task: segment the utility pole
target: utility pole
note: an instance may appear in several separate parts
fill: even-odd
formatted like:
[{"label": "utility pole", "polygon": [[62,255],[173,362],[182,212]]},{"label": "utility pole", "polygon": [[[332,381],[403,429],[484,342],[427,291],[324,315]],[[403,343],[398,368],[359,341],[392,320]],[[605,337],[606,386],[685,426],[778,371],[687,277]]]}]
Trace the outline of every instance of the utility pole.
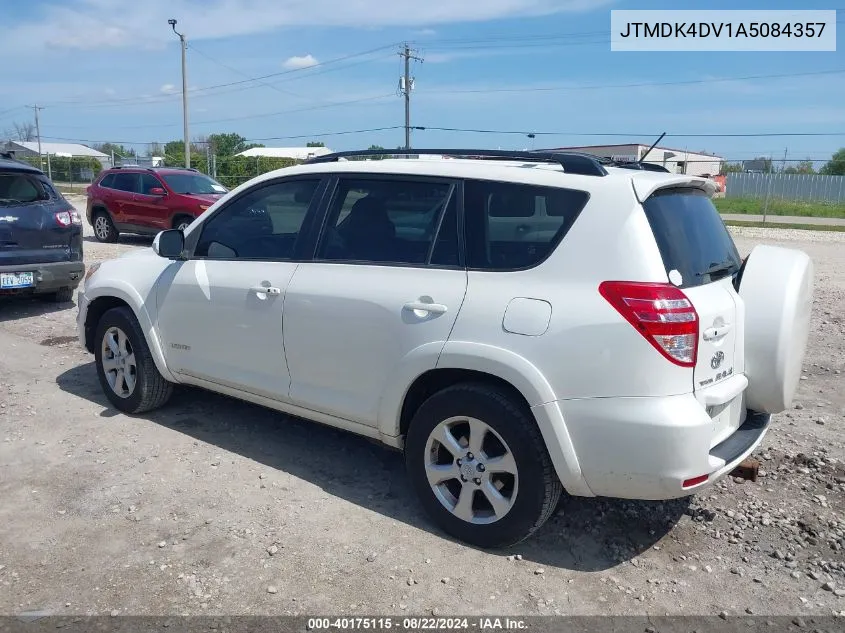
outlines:
[{"label": "utility pole", "polygon": [[39,117],[39,110],[43,109],[43,107],[39,107],[37,104],[32,106],[34,110],[37,140],[40,166],[43,172],[43,160],[41,142],[40,128]]},{"label": "utility pole", "polygon": [[186,58],[186,54],[187,44],[185,35],[176,31],[177,19],[169,19],[168,23],[172,28],[174,33],[180,38],[181,48],[182,80],[183,121],[185,153],[185,166],[190,169],[190,148],[189,135],[187,89]]},{"label": "utility pole", "polygon": [[411,60],[423,62],[422,58],[415,55],[406,42],[402,51],[398,54],[404,58],[404,75],[400,81],[400,90],[404,96],[405,106],[405,150],[411,149],[410,136],[411,127],[410,122],[410,98],[413,87],[413,80],[410,76],[410,64]]}]

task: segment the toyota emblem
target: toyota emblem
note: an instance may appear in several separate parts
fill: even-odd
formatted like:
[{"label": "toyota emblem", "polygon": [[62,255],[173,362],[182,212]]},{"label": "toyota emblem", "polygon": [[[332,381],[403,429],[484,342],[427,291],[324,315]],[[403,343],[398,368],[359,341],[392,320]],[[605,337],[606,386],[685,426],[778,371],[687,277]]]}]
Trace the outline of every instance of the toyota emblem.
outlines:
[{"label": "toyota emblem", "polygon": [[711,359],[710,363],[712,369],[716,370],[720,367],[723,361],[725,356],[723,351],[718,351]]}]

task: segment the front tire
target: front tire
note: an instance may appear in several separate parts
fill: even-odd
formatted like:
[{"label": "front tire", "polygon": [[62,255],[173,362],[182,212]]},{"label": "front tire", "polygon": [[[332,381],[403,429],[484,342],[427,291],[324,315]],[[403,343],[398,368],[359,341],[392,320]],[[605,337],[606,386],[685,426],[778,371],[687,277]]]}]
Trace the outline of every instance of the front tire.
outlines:
[{"label": "front tire", "polygon": [[115,408],[125,413],[136,414],[152,410],[164,405],[171,396],[173,386],[161,376],[157,369],[143,333],[135,316],[128,307],[109,309],[101,318],[96,329],[95,348],[95,357],[99,381],[106,395]]},{"label": "front tire", "polygon": [[462,541],[484,548],[506,547],[522,541],[542,526],[554,511],[562,490],[536,422],[525,404],[503,389],[483,383],[465,383],[446,388],[427,399],[413,417],[406,437],[405,450],[406,465],[411,483],[427,512],[444,531]]},{"label": "front tire", "polygon": [[175,217],[172,224],[174,229],[180,230],[184,233],[193,221],[194,217],[183,215]]}]

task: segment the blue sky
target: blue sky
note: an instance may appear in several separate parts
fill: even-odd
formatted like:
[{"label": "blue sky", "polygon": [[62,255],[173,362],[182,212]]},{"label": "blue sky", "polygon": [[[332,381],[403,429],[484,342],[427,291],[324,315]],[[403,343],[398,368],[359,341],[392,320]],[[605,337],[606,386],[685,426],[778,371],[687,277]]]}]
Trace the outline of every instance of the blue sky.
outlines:
[{"label": "blue sky", "polygon": [[[412,105],[412,124],[420,126],[562,133],[530,139],[520,135],[426,131],[413,134],[417,147],[494,147],[513,148],[652,141],[663,131],[670,133],[662,145],[714,152],[729,159],[745,159],[761,154],[823,160],[845,143],[845,53],[838,33],[838,52],[768,53],[623,53],[610,51],[610,9],[736,9],[729,0],[683,3],[654,0],[270,0],[32,0],[3,3],[4,36],[0,49],[13,64],[5,63],[0,71],[0,133],[33,116],[20,105],[42,104],[41,126],[44,139],[124,142],[145,150],[144,143],[182,138],[179,43],[166,21],[173,16],[188,36],[191,136],[234,131],[250,139],[306,135],[303,139],[264,140],[265,145],[290,146],[318,138],[334,149],[350,149],[377,144],[392,148],[404,143],[401,129],[335,136],[316,136],[323,133],[398,126],[404,123],[403,103],[396,90],[401,69],[398,42],[410,40],[426,62],[412,66],[416,82]],[[742,9],[845,9],[841,1],[747,0]],[[697,138],[670,135],[775,133],[821,133],[825,136]],[[832,71],[843,73],[722,81],[727,78]],[[696,82],[657,86],[618,87],[625,84]],[[301,68],[349,56],[345,61]],[[255,83],[247,78],[276,75]]]}]

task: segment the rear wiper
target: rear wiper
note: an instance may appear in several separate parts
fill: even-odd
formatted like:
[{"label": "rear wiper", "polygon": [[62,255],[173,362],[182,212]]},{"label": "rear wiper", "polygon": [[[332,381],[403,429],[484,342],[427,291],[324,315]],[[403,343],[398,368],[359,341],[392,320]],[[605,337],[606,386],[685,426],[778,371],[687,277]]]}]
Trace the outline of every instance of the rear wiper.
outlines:
[{"label": "rear wiper", "polygon": [[738,269],[734,261],[727,261],[719,263],[712,263],[709,268],[701,272],[695,274],[699,277],[706,275],[708,275],[712,277],[721,273],[731,273]]}]

